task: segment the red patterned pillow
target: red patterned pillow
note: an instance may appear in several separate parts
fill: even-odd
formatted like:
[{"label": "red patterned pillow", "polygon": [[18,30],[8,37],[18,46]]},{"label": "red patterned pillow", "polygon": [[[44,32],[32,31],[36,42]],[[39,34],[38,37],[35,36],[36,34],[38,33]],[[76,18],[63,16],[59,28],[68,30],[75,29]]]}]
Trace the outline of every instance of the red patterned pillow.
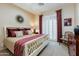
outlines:
[{"label": "red patterned pillow", "polygon": [[15,31],[18,31],[18,28],[7,28],[7,31],[8,37],[16,37],[16,35]]},{"label": "red patterned pillow", "polygon": [[16,35],[15,31],[10,31],[11,35],[10,37],[16,37]]}]

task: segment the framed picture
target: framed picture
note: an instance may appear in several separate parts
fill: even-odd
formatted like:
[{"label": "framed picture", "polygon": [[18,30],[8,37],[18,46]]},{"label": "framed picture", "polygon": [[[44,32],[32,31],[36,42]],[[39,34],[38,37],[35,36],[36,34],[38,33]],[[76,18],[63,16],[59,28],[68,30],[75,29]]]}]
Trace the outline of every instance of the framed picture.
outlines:
[{"label": "framed picture", "polygon": [[16,17],[16,19],[19,23],[23,23],[24,21],[23,17],[19,15]]},{"label": "framed picture", "polygon": [[64,26],[72,26],[72,18],[67,18],[65,19],[64,20]]}]

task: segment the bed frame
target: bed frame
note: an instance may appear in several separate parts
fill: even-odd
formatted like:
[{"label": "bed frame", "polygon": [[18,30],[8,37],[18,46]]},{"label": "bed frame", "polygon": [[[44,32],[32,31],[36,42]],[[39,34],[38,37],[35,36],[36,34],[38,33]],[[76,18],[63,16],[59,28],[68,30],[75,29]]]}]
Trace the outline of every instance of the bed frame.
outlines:
[{"label": "bed frame", "polygon": [[[43,49],[45,47],[48,45],[48,40],[47,40],[41,44],[37,49],[32,52],[29,56],[37,56]],[[27,28],[25,27],[4,27],[5,36],[5,40],[6,39],[8,35],[7,34],[7,28]],[[26,56],[28,55],[26,54],[22,54]],[[29,28],[28,26],[27,30]]]}]

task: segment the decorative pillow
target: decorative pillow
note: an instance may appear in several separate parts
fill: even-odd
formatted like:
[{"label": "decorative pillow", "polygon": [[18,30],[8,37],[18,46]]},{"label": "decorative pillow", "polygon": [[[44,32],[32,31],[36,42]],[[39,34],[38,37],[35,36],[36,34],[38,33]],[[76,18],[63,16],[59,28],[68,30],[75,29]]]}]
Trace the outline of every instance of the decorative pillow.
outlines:
[{"label": "decorative pillow", "polygon": [[10,33],[10,37],[16,37],[16,35],[15,31],[10,31],[11,35]]},{"label": "decorative pillow", "polygon": [[15,31],[16,35],[16,37],[22,37],[23,35],[23,31]]},{"label": "decorative pillow", "polygon": [[16,37],[16,35],[15,31],[18,31],[17,27],[16,29],[14,28],[7,28],[7,33],[8,37]]}]

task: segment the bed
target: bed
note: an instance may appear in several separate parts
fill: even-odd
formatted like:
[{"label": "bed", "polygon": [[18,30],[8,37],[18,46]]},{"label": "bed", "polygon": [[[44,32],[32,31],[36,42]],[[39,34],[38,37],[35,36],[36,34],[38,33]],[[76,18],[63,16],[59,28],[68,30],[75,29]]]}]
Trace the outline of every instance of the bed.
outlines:
[{"label": "bed", "polygon": [[[9,49],[15,56],[35,56],[39,54],[42,49],[46,46],[47,46],[48,42],[48,35],[40,34],[34,34],[28,35],[26,34],[21,37],[16,37],[14,36],[12,37],[8,36],[12,34],[9,32],[10,30],[13,31],[23,31],[25,34],[25,31],[30,30],[30,28],[25,28],[21,27],[23,28],[19,27],[21,28],[17,27],[6,27],[4,28],[5,30],[5,38],[4,43],[5,47]],[[20,34],[20,33],[19,32],[19,34]]]}]

